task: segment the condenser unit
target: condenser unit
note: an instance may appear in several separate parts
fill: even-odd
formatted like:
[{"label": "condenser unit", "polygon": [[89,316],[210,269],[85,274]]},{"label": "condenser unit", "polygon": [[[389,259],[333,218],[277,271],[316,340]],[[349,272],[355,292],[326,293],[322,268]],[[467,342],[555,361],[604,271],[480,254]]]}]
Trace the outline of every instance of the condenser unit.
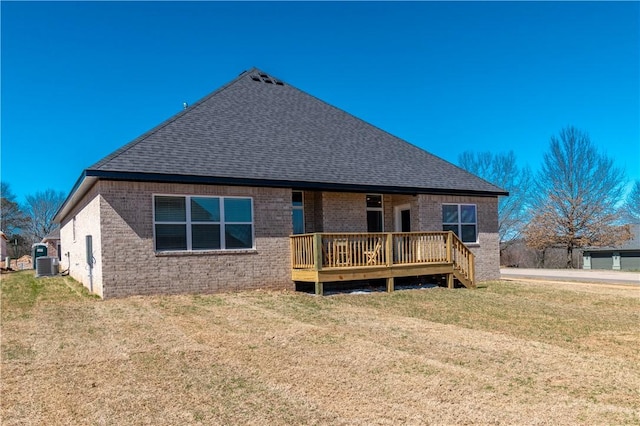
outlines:
[{"label": "condenser unit", "polygon": [[55,257],[50,257],[45,256],[36,258],[36,277],[49,276],[57,275],[59,267],[58,259]]}]

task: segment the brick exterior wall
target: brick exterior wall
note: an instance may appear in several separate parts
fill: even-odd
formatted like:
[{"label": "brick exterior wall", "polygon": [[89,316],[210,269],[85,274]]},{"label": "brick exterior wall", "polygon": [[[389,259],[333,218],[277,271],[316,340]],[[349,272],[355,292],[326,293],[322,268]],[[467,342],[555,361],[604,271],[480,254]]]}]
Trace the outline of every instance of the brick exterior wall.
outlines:
[{"label": "brick exterior wall", "polygon": [[[94,185],[69,214],[62,221],[60,230],[62,258],[60,268],[62,270],[68,269],[71,276],[93,292],[104,298],[102,270],[103,266],[101,244],[101,199],[98,185]],[[92,235],[94,266],[91,270],[86,263],[86,235]]]},{"label": "brick exterior wall", "polygon": [[498,222],[498,197],[490,197],[455,196],[445,195],[419,195],[417,200],[419,229],[427,231],[442,231],[442,204],[448,203],[463,204],[475,204],[477,208],[478,244],[466,244],[475,255],[476,281],[496,280],[500,278],[500,268]]},{"label": "brick exterior wall", "polygon": [[[284,189],[215,186],[130,182],[100,181],[104,289],[103,298],[146,294],[207,293],[265,288],[293,288],[290,276],[289,236],[292,232],[291,215],[291,190]],[[154,249],[152,206],[154,194],[226,196],[244,196],[253,197],[255,250],[226,252],[186,253],[156,253]]]},{"label": "brick exterior wall", "polygon": [[62,253],[58,253],[58,245],[60,241],[58,240],[47,240],[46,245],[47,243],[47,256],[51,257],[55,257],[59,259],[60,261],[62,258]]},{"label": "brick exterior wall", "polygon": [[322,225],[324,232],[367,232],[366,199],[366,194],[327,192],[322,193]]},{"label": "brick exterior wall", "polygon": [[305,226],[305,233],[322,232],[322,192],[318,191],[303,191],[303,207]]},{"label": "brick exterior wall", "polygon": [[[289,236],[292,232],[290,189],[111,181],[98,181],[61,223],[62,258],[61,269],[69,268],[70,275],[104,298],[151,294],[207,293],[266,288],[293,289],[290,273]],[[255,250],[228,252],[156,253],[154,249],[152,207],[154,194],[222,196],[244,196],[253,198]],[[477,205],[479,243],[469,246],[476,256],[476,280],[481,281],[499,278],[499,249],[497,227],[497,198],[430,195],[383,195],[384,231],[395,231],[394,206],[411,205],[411,226],[414,231],[442,231],[442,203],[471,203]],[[305,232],[366,232],[366,194],[304,191]],[[90,277],[86,260],[85,235],[92,235],[95,264]]]}]

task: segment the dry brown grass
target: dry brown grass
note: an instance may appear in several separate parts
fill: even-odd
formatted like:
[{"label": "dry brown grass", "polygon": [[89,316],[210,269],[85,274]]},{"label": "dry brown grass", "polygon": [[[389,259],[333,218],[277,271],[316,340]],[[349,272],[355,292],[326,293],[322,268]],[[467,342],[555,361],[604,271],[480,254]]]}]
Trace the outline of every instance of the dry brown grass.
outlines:
[{"label": "dry brown grass", "polygon": [[103,302],[90,297],[73,281],[59,278],[35,280],[30,272],[2,276],[2,424],[139,424],[162,425],[191,424],[518,424],[640,424],[640,290],[636,287],[556,285],[533,283],[491,282],[476,290],[416,290],[374,294],[322,297],[286,292],[255,292],[206,296],[137,297]]}]

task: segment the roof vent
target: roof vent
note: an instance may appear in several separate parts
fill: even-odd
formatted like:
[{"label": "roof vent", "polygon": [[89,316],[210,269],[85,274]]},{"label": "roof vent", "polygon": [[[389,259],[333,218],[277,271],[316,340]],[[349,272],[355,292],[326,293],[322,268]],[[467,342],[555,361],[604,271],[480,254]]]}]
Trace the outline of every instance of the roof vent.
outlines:
[{"label": "roof vent", "polygon": [[263,82],[269,84],[273,84],[281,86],[284,86],[284,83],[272,77],[265,73],[262,73],[262,72],[257,75],[253,74],[249,77],[254,81],[259,82]]}]

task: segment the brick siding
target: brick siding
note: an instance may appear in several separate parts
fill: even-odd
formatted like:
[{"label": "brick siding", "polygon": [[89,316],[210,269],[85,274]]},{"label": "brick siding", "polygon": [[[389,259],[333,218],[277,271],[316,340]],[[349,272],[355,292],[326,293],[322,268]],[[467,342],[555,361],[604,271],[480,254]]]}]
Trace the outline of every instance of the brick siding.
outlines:
[{"label": "brick siding", "polygon": [[[62,269],[69,268],[70,275],[104,298],[149,294],[210,293],[264,288],[293,289],[290,273],[289,236],[291,232],[291,189],[112,181],[98,181],[61,223]],[[227,252],[156,253],[154,249],[152,207],[154,194],[222,196],[244,196],[253,198],[255,250]],[[497,228],[497,198],[430,195],[407,196],[403,195],[383,195],[385,231],[394,231],[394,206],[411,205],[411,230],[442,231],[442,203],[472,203],[477,204],[479,243],[469,246],[476,256],[476,278],[480,281],[499,278],[499,252]],[[366,194],[304,191],[305,232],[366,232]],[[85,235],[92,235],[95,263],[91,277],[86,262]],[[72,233],[75,226],[75,241]]]}]

